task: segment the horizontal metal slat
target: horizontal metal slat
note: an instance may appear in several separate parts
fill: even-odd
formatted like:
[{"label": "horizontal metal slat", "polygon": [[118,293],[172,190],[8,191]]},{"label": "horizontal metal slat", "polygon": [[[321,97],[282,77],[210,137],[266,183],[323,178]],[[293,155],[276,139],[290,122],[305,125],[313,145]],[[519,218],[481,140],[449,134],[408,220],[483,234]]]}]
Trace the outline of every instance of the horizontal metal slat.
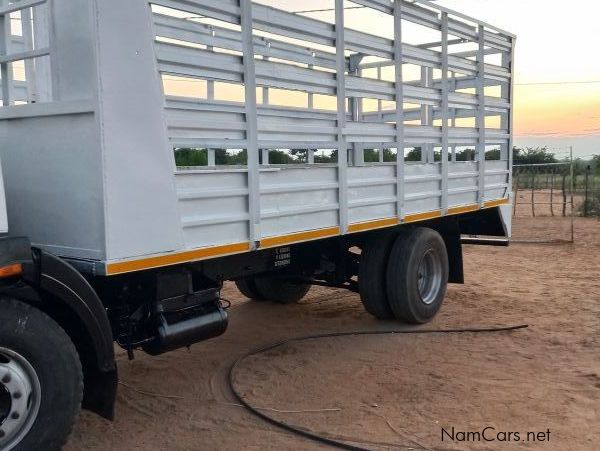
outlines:
[{"label": "horizontal metal slat", "polygon": [[294,216],[298,215],[318,213],[330,211],[335,211],[339,209],[339,204],[334,204],[319,205],[309,206],[305,206],[301,208],[296,207],[264,210],[261,213],[261,218],[267,219],[272,218],[276,218]]},{"label": "horizontal metal slat", "polygon": [[271,61],[257,60],[255,65],[256,67],[256,84],[259,86],[268,86],[282,89],[295,90],[328,95],[334,95],[336,84],[334,74]]},{"label": "horizontal metal slat", "polygon": [[386,100],[395,100],[395,87],[394,83],[385,81],[353,76],[346,76],[346,92],[349,97],[359,97]]},{"label": "horizontal metal slat", "polygon": [[241,57],[233,55],[211,52],[206,50],[188,47],[170,43],[156,42],[155,47],[159,66],[159,70],[163,73],[235,82],[241,83],[243,80],[243,65]]},{"label": "horizontal metal slat", "polygon": [[391,14],[393,13],[393,8],[392,3],[388,0],[353,0],[354,3],[359,4],[363,6],[377,10],[384,13]]},{"label": "horizontal metal slat", "polygon": [[253,15],[254,27],[258,30],[324,45],[335,46],[335,30],[333,25],[325,22],[305,17],[263,5],[253,4]]},{"label": "horizontal metal slat", "polygon": [[151,0],[152,4],[195,14],[195,15],[204,16],[236,24],[240,24],[240,10],[238,0],[220,0],[216,2],[213,0]]},{"label": "horizontal metal slat", "polygon": [[[203,45],[227,49],[242,52],[241,33],[237,31],[159,14],[154,15],[157,36],[180,40]],[[316,50],[302,46],[262,37],[254,36],[254,54],[287,60],[335,70],[335,54]]]},{"label": "horizontal metal slat", "polygon": [[13,3],[5,6],[0,7],[0,16],[9,14],[23,10],[29,8],[45,4],[48,0],[22,0],[17,3]]},{"label": "horizontal metal slat", "polygon": [[46,56],[50,54],[50,48],[41,48],[39,49],[31,50],[5,55],[0,56],[0,64],[9,63]]}]

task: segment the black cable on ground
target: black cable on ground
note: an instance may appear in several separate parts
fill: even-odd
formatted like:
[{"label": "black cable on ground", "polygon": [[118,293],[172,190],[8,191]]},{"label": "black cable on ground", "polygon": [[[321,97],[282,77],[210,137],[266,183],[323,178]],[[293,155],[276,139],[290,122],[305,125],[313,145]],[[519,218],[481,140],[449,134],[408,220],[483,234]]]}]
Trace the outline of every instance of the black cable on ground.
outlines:
[{"label": "black cable on ground", "polygon": [[228,377],[229,386],[237,401],[253,414],[265,421],[277,427],[292,433],[317,442],[342,449],[353,451],[370,451],[369,449],[332,439],[286,423],[269,416],[257,408],[253,407],[238,391],[235,386],[234,377],[236,370],[243,361],[250,357],[267,352],[290,343],[319,339],[350,336],[381,335],[410,334],[445,334],[468,333],[493,333],[513,331],[527,328],[529,325],[518,325],[516,326],[476,328],[466,328],[430,330],[397,330],[375,331],[361,331],[319,334],[297,337],[280,341],[276,343],[257,349],[246,354],[237,359],[232,365],[229,370]]}]

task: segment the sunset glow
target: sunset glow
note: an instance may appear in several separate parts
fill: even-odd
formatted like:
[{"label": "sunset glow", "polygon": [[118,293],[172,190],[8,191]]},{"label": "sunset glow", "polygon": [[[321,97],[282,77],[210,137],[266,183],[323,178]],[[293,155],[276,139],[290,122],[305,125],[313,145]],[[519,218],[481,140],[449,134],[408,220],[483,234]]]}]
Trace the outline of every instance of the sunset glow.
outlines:
[{"label": "sunset glow", "polygon": [[597,55],[600,44],[600,29],[597,23],[600,7],[596,1],[576,0],[565,3],[528,0],[439,0],[439,4],[456,9],[517,34],[515,105],[515,144],[520,145],[537,145],[563,149],[567,146],[573,145],[577,156],[600,154],[600,59]]}]

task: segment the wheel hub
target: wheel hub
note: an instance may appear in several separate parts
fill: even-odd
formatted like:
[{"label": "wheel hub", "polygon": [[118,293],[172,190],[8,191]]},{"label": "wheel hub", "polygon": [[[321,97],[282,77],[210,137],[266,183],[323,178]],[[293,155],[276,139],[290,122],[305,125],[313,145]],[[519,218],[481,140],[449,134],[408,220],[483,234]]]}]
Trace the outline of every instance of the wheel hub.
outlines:
[{"label": "wheel hub", "polygon": [[0,426],[11,412],[11,408],[12,404],[11,396],[7,389],[4,386],[0,385]]},{"label": "wheel hub", "polygon": [[36,419],[39,410],[41,399],[40,382],[34,369],[24,357],[14,351],[0,347],[0,449],[9,450],[21,442],[24,436],[28,433]]},{"label": "wheel hub", "polygon": [[423,303],[430,305],[434,302],[442,285],[442,266],[435,249],[429,249],[424,254],[419,265],[417,276],[418,278],[417,284],[420,297]]}]

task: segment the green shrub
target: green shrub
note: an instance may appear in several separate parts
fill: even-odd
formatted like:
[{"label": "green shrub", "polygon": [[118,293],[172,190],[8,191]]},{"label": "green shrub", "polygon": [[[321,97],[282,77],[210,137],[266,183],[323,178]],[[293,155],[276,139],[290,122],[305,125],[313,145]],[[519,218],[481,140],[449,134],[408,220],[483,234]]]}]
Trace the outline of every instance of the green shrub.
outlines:
[{"label": "green shrub", "polygon": [[579,206],[579,212],[581,216],[585,216],[587,214],[588,217],[600,217],[600,192],[592,192],[588,194],[587,200]]}]

